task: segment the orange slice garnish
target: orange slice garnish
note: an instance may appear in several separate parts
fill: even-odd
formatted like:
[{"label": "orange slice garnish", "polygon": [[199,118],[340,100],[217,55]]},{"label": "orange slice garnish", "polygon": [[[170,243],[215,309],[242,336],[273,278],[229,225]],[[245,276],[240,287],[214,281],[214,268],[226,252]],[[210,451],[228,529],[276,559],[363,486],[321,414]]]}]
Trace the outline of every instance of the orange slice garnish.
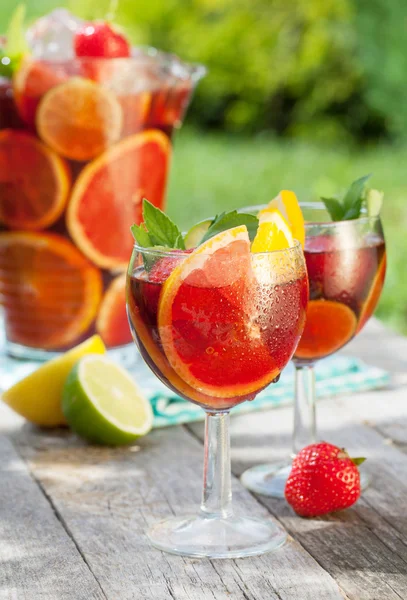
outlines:
[{"label": "orange slice garnish", "polygon": [[67,212],[67,224],[69,232],[76,244],[89,259],[100,267],[108,269],[126,269],[134,242],[130,232],[130,226],[134,223],[140,223],[142,216],[142,198],[146,198],[160,208],[163,204],[171,149],[168,137],[159,130],[147,130],[124,139],[85,167],[78,177],[73,189]]},{"label": "orange slice garnish", "polygon": [[386,272],[386,254],[384,254],[377,272],[372,284],[367,298],[363,305],[360,315],[356,332],[357,333],[361,330],[373,313],[378,303],[384,284]]},{"label": "orange slice garnish", "polygon": [[102,338],[107,347],[115,347],[130,343],[132,339],[126,312],[126,274],[122,274],[115,278],[108,287],[101,304],[96,322],[96,330]]},{"label": "orange slice garnish", "polygon": [[295,359],[316,360],[324,357],[337,351],[348,343],[356,333],[357,318],[355,314],[347,305],[333,301],[320,299],[322,300],[312,300],[308,303],[305,328],[295,354]]},{"label": "orange slice garnish", "polygon": [[268,252],[286,249],[294,246],[294,240],[289,225],[277,208],[272,210],[262,214],[259,219],[259,224],[256,236],[252,244],[252,253]]},{"label": "orange slice garnish", "polygon": [[112,92],[95,82],[79,77],[74,77],[48,91],[42,99],[39,105],[36,118],[37,130],[41,138],[54,150],[65,157],[79,161],[85,161],[94,158],[119,139],[121,133],[123,119],[121,107],[116,97]]},{"label": "orange slice garnish", "polygon": [[217,398],[243,397],[255,393],[267,385],[279,374],[279,370],[263,339],[254,317],[256,309],[250,286],[254,286],[248,233],[245,226],[240,226],[216,235],[199,247],[174,269],[164,284],[160,297],[158,311],[158,328],[162,345],[169,363],[178,376],[189,386],[203,394]]},{"label": "orange slice garnish", "polygon": [[68,167],[65,161],[30,134],[13,130],[3,130],[0,134],[0,222],[12,228],[26,230],[33,230],[46,228],[50,226],[62,215],[68,196],[70,185],[70,175]]},{"label": "orange slice garnish", "polygon": [[279,211],[289,226],[293,237],[299,241],[304,248],[305,240],[305,229],[304,218],[296,196],[294,192],[289,190],[282,190],[265,208],[260,211],[258,215],[260,222],[275,211]]},{"label": "orange slice garnish", "polygon": [[0,305],[4,308],[7,337],[12,342],[47,349],[61,349],[79,340],[87,331],[95,317],[99,306],[102,292],[101,274],[69,241],[55,234],[44,234],[28,232],[7,232],[0,234]]}]

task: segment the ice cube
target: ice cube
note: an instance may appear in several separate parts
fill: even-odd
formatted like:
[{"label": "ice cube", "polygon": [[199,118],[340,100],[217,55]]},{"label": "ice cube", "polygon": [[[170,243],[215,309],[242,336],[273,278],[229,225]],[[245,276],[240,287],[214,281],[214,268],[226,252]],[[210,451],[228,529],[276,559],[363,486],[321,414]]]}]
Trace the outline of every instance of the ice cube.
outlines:
[{"label": "ice cube", "polygon": [[72,59],[75,55],[74,50],[74,37],[79,28],[83,25],[84,21],[71,14],[67,9],[58,8],[47,15],[37,20],[33,24],[27,31],[27,41],[35,58],[39,59],[61,61]]}]

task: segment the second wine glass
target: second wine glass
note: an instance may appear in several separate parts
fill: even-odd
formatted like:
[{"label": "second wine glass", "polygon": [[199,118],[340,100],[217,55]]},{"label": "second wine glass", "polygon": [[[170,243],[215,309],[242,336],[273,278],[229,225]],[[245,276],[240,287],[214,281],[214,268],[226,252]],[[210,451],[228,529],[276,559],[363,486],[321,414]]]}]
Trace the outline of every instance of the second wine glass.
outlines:
[{"label": "second wine glass", "polygon": [[[306,326],[294,356],[295,377],[294,421],[292,455],[296,455],[303,447],[317,441],[316,413],[315,402],[316,395],[314,366],[317,361],[335,353],[345,346],[359,333],[375,310],[384,284],[386,268],[386,253],[384,236],[380,217],[363,216],[354,220],[331,222],[323,203],[300,203],[306,222],[306,238],[304,250],[309,278],[310,296],[307,312]],[[286,481],[291,469],[291,461],[283,463],[258,465],[244,472],[241,478],[242,483],[254,492],[283,499]],[[369,482],[366,473],[361,470],[362,490]]]}]

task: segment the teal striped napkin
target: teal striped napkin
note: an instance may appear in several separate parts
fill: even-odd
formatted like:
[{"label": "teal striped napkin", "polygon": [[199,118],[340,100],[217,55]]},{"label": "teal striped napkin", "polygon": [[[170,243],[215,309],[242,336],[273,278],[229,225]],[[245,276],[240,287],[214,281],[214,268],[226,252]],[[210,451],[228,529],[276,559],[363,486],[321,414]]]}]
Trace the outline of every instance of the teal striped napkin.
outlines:
[{"label": "teal striped napkin", "polygon": [[[122,350],[109,351],[109,355],[128,369],[151,402],[154,413],[154,427],[161,427],[200,420],[204,419],[204,411],[198,406],[182,399],[172,392],[154,376],[142,360],[133,344]],[[385,387],[389,383],[390,377],[386,371],[367,365],[358,359],[338,355],[321,361],[316,366],[317,394],[319,398]],[[266,409],[291,403],[293,399],[294,387],[294,370],[291,364],[283,372],[279,382],[271,385],[260,393],[253,402],[243,402],[232,410],[234,414]],[[43,363],[12,358],[6,355],[4,347],[4,338],[0,327],[0,393],[36,369]]]}]

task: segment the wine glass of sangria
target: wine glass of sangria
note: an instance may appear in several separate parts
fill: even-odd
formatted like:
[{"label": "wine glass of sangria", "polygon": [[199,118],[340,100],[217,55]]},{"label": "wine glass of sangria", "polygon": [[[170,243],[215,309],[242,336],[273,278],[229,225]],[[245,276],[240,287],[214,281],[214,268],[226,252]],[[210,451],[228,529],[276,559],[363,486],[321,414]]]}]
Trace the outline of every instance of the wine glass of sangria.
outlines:
[{"label": "wine glass of sangria", "polygon": [[[386,268],[386,247],[381,220],[378,214],[371,216],[363,208],[356,219],[333,221],[324,203],[300,203],[305,223],[305,244],[304,249],[309,281],[309,298],[305,328],[293,358],[295,374],[294,422],[292,456],[296,455],[305,446],[317,441],[316,413],[315,402],[316,396],[314,367],[317,361],[336,353],[351,341],[362,329],[375,310],[384,284]],[[245,486],[255,492],[274,497],[283,498],[286,481],[291,469],[291,461],[285,463],[258,465],[244,472],[241,479]],[[366,488],[369,482],[367,475],[361,468],[361,488]],[[285,192],[281,192],[276,206],[280,206]],[[290,213],[291,202],[286,194],[285,200]]]},{"label": "wine glass of sangria", "polygon": [[[212,558],[234,558],[265,553],[282,545],[286,538],[284,530],[271,521],[236,514],[232,505],[229,439],[229,412],[236,404],[253,400],[258,392],[278,378],[280,373],[292,356],[304,326],[309,284],[301,244],[292,240],[282,245],[277,233],[271,242],[258,232],[251,246],[247,227],[243,224],[210,236],[194,249],[184,250],[184,243],[178,244],[178,248],[162,248],[163,239],[156,235],[157,231],[145,218],[146,228],[139,228],[127,275],[127,311],[133,337],[145,361],[155,374],[172,391],[189,401],[200,405],[206,413],[202,505],[194,516],[173,517],[156,524],[148,531],[148,536],[154,546],[169,553]],[[161,239],[161,247],[142,247],[152,242],[145,239],[146,230]],[[265,247],[278,248],[272,251],[261,251]]]}]

